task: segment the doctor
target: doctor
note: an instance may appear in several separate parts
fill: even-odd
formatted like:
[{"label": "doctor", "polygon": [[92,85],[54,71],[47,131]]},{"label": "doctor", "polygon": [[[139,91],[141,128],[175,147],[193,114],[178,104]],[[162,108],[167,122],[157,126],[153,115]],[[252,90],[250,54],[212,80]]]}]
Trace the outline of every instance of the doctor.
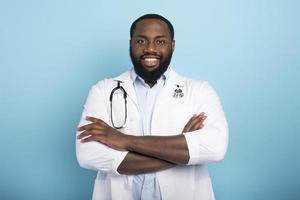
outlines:
[{"label": "doctor", "polygon": [[115,78],[102,80],[92,87],[88,96],[77,131],[76,148],[77,158],[80,166],[97,171],[93,195],[94,200],[113,199],[117,200],[156,199],[170,200],[183,199],[198,199],[209,200],[214,199],[213,189],[207,167],[207,163],[223,160],[228,145],[228,131],[227,124],[223,110],[217,94],[207,82],[193,80],[180,76],[169,66],[175,46],[174,31],[172,24],[162,16],[154,14],[147,14],[134,21],[130,30],[130,54],[133,65],[133,69]]}]

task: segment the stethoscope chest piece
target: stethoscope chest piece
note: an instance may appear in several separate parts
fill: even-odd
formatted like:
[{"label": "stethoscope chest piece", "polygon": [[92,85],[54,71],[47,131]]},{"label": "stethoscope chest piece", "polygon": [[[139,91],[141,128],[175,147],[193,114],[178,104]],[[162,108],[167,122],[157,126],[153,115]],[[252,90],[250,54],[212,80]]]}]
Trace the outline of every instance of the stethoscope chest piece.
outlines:
[{"label": "stethoscope chest piece", "polygon": [[182,87],[184,86],[176,85],[176,89],[174,91],[173,97],[177,99],[180,98],[182,98],[184,95],[183,91],[182,91],[181,87]]}]

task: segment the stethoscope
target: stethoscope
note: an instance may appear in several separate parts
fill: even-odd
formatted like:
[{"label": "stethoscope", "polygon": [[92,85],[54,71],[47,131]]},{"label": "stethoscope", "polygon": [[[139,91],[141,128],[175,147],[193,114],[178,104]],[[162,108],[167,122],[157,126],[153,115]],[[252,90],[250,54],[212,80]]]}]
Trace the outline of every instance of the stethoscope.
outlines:
[{"label": "stethoscope", "polygon": [[[111,122],[113,127],[117,129],[119,129],[123,128],[126,123],[127,119],[127,93],[125,89],[121,86],[122,81],[118,80],[114,80],[117,81],[117,86],[111,91],[110,96],[110,102],[111,118]],[[113,115],[113,105],[112,105],[114,93],[118,90],[121,90],[123,92],[123,96],[125,103],[125,109],[124,107],[125,113],[125,118],[123,124],[121,126],[117,126],[114,124]]]},{"label": "stethoscope", "polygon": [[[121,86],[122,81],[118,80],[114,80],[117,82],[117,86],[114,88],[112,90],[110,94],[110,99],[109,97],[110,102],[111,120],[112,126],[117,129],[120,129],[124,127],[126,123],[127,119],[127,93],[125,89]],[[125,104],[124,108],[125,114],[125,118],[123,124],[120,126],[116,126],[113,119],[113,97],[115,92],[119,90],[121,90],[123,92],[123,96]],[[184,94],[181,88],[184,86],[180,85],[176,85],[176,87],[174,91],[173,98],[177,98],[175,99],[181,98],[185,95]]]}]

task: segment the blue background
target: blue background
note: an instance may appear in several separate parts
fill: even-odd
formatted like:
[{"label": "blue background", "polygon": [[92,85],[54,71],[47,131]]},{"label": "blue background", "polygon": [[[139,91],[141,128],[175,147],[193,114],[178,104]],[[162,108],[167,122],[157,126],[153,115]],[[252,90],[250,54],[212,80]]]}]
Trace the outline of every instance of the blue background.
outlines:
[{"label": "blue background", "polygon": [[210,169],[216,196],[219,200],[300,199],[300,158],[299,153],[300,131],[299,108],[300,96],[299,92],[300,60],[300,3],[296,0],[261,0],[187,1],[157,0],[150,1],[54,0],[50,1],[32,0],[0,0],[0,158],[0,199],[28,199],[32,200],[49,199],[91,199],[94,172],[82,169],[78,166],[75,155],[75,131],[89,88],[99,80],[117,75],[131,67],[128,50],[130,24],[136,17],[149,12],[159,13],[170,19],[175,28],[176,49],[171,65],[180,73],[195,79],[208,80],[217,91],[222,101],[230,127],[230,145],[224,163],[210,164]]}]

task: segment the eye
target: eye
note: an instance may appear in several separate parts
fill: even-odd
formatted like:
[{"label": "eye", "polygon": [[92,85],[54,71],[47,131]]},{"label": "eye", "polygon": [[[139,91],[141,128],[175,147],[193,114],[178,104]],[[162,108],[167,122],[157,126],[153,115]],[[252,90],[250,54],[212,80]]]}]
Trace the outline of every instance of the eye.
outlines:
[{"label": "eye", "polygon": [[143,39],[139,39],[135,42],[138,44],[145,44],[145,40]]},{"label": "eye", "polygon": [[162,45],[166,44],[166,40],[156,40],[156,44],[161,45]]}]

